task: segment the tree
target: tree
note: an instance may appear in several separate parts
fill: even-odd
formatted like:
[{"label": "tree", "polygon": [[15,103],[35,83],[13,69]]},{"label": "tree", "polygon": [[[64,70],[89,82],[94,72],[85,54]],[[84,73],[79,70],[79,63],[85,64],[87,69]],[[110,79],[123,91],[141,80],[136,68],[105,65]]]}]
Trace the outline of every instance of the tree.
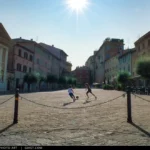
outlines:
[{"label": "tree", "polygon": [[34,83],[37,83],[38,79],[35,73],[27,73],[24,77],[24,79],[23,79],[26,84],[27,82],[28,86],[28,92],[30,92],[30,85]]},{"label": "tree", "polygon": [[58,81],[58,83],[62,86],[66,86],[67,81],[66,78],[67,77],[61,76]]},{"label": "tree", "polygon": [[70,77],[68,80],[68,84],[71,84],[69,85],[73,84],[73,79]]},{"label": "tree", "polygon": [[150,79],[150,58],[146,57],[143,58],[138,60],[136,70],[137,74],[140,75],[145,79]]},{"label": "tree", "polygon": [[125,90],[125,86],[127,85],[130,78],[130,74],[127,72],[123,72],[125,71],[121,72],[120,72],[117,79],[118,81],[122,86],[123,90]]},{"label": "tree", "polygon": [[55,75],[49,74],[47,76],[47,81],[48,83],[52,83],[52,87],[53,85],[53,83],[57,83],[58,79]]},{"label": "tree", "polygon": [[39,72],[35,73],[37,80],[37,81],[39,85],[39,89],[41,89],[41,83],[46,81],[46,78],[39,73],[37,73]]},{"label": "tree", "polygon": [[77,80],[76,78],[72,78],[73,81],[72,82],[73,85],[76,86]]},{"label": "tree", "polygon": [[66,80],[64,79],[66,78],[61,76],[58,81],[59,84],[65,84]]}]

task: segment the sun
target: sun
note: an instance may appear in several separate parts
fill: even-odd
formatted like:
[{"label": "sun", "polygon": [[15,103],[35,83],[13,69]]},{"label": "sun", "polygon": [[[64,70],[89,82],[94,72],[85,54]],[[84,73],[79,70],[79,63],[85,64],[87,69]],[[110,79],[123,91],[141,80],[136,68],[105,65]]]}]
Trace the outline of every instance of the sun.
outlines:
[{"label": "sun", "polygon": [[67,5],[71,10],[77,12],[75,13],[83,12],[83,10],[87,8],[89,4],[89,0],[66,0]]}]

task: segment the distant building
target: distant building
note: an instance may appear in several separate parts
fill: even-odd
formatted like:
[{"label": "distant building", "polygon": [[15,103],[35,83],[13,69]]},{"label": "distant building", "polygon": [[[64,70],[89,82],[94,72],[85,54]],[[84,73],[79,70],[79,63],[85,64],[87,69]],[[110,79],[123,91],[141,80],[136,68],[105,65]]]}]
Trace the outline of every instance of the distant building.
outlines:
[{"label": "distant building", "polygon": [[[18,43],[15,43],[15,41],[12,47],[9,52],[8,67],[8,71],[13,73],[14,75],[14,83],[13,81],[14,87],[11,86],[12,82],[10,80],[10,83],[8,87],[8,91],[9,90],[16,88],[19,88],[20,90],[20,91],[24,89],[25,84],[23,80],[24,77],[26,73],[30,73],[33,72],[34,64],[34,59],[33,61],[34,56],[34,52],[33,49],[30,49]],[[27,89],[27,84],[26,87]]]},{"label": "distant building", "polygon": [[149,83],[144,80],[136,73],[137,61],[141,58],[147,56],[145,57],[150,57],[150,31],[144,35],[135,42],[135,45],[136,51],[132,56],[132,73],[134,80],[135,78],[136,84],[137,85],[141,86],[142,85],[146,85]]},{"label": "distant building", "polygon": [[[116,55],[121,55],[124,49],[124,40],[122,39],[116,39],[106,38],[103,43],[101,47],[99,48],[98,52],[94,55],[95,59],[95,82],[102,84],[104,81],[105,83],[105,62]],[[108,68],[108,65],[107,66]]]},{"label": "distant building", "polygon": [[135,48],[131,48],[133,49],[128,49],[123,51],[123,54],[118,57],[119,61],[119,66],[118,70],[120,71],[124,71],[130,73],[128,74],[132,75],[132,56],[135,52],[136,51]]},{"label": "distant building", "polygon": [[90,69],[90,82],[93,83],[94,83],[95,79],[95,67],[94,69],[95,66],[94,55],[92,56],[90,56],[86,62],[85,65],[87,67]]},{"label": "distant building", "polygon": [[84,66],[82,67],[78,67],[73,71],[73,75],[75,76],[77,80],[77,84],[84,86],[85,83],[89,83],[90,81],[90,69],[88,67]]},{"label": "distant building", "polygon": [[11,39],[9,35],[2,24],[1,22],[0,24],[0,92],[8,91],[7,90],[8,79],[7,76],[8,78],[7,71],[8,57],[8,53],[10,49],[11,45]]},{"label": "distant building", "polygon": [[64,75],[62,74],[64,71],[65,70],[66,72],[67,68],[67,62],[66,64],[67,60],[67,56],[69,56],[62,50],[58,48],[54,47],[54,45],[51,46],[43,43],[39,43],[39,44],[50,52],[56,57],[57,57],[57,58],[59,61],[59,76],[60,76]]},{"label": "distant building", "polygon": [[66,70],[71,73],[72,69],[72,64],[70,62],[66,62]]},{"label": "distant building", "polygon": [[110,58],[105,61],[105,82],[109,84],[114,82],[117,78],[119,67],[118,53],[116,54]]}]

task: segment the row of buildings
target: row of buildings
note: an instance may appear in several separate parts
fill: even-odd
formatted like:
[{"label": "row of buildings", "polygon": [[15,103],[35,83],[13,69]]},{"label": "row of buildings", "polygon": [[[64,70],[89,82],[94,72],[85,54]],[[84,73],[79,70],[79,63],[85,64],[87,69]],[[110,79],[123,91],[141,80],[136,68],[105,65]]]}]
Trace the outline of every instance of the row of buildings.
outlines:
[{"label": "row of buildings", "polygon": [[[62,50],[58,48],[57,48],[53,45],[48,45],[44,43],[38,43],[34,41],[32,40],[34,39],[28,40],[21,38],[13,39],[12,40],[2,24],[1,22],[0,25],[0,91],[14,90],[15,88],[19,86],[21,88],[26,89],[27,87],[26,83],[23,82],[24,75],[27,73],[32,72],[38,73],[42,76],[46,78],[47,74],[52,74],[58,77],[72,73],[71,72],[72,64],[69,62],[67,62],[67,57],[68,55]],[[32,91],[33,91],[37,88],[38,88],[36,84],[32,86]],[[43,88],[46,88],[46,84],[42,84]]]},{"label": "row of buildings", "polygon": [[93,82],[101,84],[106,83],[112,83],[116,80],[117,76],[120,71],[124,71],[129,72],[132,77],[133,81],[136,85],[140,85],[147,84],[136,72],[137,61],[141,58],[146,56],[150,58],[150,32],[148,32],[140,38],[135,42],[135,47],[131,49],[124,49],[124,40],[122,39],[116,39],[106,38],[103,43],[97,51],[94,51],[94,54],[87,59],[85,66],[89,68],[90,72],[90,75],[92,79],[92,84]]}]

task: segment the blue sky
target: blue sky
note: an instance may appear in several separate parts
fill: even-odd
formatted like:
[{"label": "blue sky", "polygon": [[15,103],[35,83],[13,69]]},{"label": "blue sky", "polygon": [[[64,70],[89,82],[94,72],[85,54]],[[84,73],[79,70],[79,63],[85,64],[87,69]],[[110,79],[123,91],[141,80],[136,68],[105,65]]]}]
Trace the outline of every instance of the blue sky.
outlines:
[{"label": "blue sky", "polygon": [[57,47],[62,49],[69,55],[68,60],[72,62],[74,70],[76,66],[80,66],[84,65],[89,56],[93,55],[93,51],[99,48],[103,42],[105,38],[109,37],[112,38],[119,38],[124,39],[125,43],[125,47],[133,47],[136,40],[141,36],[146,33],[150,30],[150,0],[89,0],[90,4],[88,8],[83,12],[85,13],[79,15],[78,24],[76,21],[76,14],[74,13],[71,14],[68,10],[65,4],[65,0],[0,0],[0,23],[1,21],[12,38],[16,38],[21,37],[27,39],[33,39],[38,42],[43,42],[51,45],[53,44]]}]

